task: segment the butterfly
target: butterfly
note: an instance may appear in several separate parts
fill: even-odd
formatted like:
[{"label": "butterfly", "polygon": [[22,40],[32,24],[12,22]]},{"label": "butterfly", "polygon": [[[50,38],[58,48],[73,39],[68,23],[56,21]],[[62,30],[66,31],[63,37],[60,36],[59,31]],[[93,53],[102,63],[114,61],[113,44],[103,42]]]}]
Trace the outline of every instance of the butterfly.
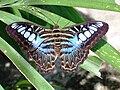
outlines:
[{"label": "butterfly", "polygon": [[49,72],[55,69],[55,63],[57,59],[61,61],[61,68],[66,71],[75,71],[80,63],[81,65],[87,57],[90,49],[96,44],[98,40],[104,36],[108,30],[108,26],[109,27],[107,23],[100,21],[89,21],[91,22],[86,22],[81,24],[73,25],[62,29],[58,28],[49,29],[44,27],[40,25],[36,25],[31,23],[25,22],[15,22],[11,24],[6,27],[6,30],[10,36],[22,46],[27,52],[31,58],[35,60],[35,61],[39,66],[41,71],[44,72]]}]

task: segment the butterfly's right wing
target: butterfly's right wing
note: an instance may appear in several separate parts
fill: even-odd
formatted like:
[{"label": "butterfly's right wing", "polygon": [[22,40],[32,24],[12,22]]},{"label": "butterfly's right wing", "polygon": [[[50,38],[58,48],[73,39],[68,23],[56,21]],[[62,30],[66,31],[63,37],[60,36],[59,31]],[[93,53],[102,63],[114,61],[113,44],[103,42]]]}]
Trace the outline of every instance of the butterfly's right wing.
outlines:
[{"label": "butterfly's right wing", "polygon": [[23,47],[27,52],[30,56],[32,58],[36,61],[39,66],[41,70],[41,71],[46,72],[50,71],[50,70],[54,69],[55,65],[55,63],[54,63],[56,59],[55,60],[55,56],[53,56],[54,52],[54,51],[53,47],[49,47],[45,49],[42,47],[46,44],[43,43],[49,38],[51,37],[46,33],[51,33],[51,30],[49,29],[47,29],[39,25],[35,25],[27,22],[16,22],[14,23],[13,23],[7,26],[6,29],[9,35]]},{"label": "butterfly's right wing", "polygon": [[60,57],[62,61],[62,65],[61,66],[64,70],[68,71],[72,71],[76,69],[79,64],[83,63],[83,61],[87,58],[89,51],[89,49],[91,49],[103,35],[105,35],[108,30],[108,24],[100,21],[90,21],[92,22],[87,22],[82,24],[74,25],[70,27],[68,27],[68,31],[73,33],[70,35],[74,36],[72,38],[68,38],[68,39],[67,43],[64,42],[65,45],[64,46],[61,51],[62,52],[62,56]]}]

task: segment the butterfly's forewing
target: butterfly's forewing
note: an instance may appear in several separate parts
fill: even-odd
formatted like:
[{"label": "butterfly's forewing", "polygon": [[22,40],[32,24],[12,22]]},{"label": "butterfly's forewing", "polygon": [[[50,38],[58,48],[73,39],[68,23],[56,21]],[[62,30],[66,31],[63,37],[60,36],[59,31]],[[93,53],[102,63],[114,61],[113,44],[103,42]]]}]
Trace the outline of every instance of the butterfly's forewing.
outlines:
[{"label": "butterfly's forewing", "polygon": [[77,67],[79,64],[84,63],[82,62],[86,59],[89,52],[89,49],[93,47],[101,37],[105,35],[108,30],[108,24],[100,21],[92,21],[94,22],[89,22],[73,26],[69,27],[68,26],[68,31],[72,31],[74,33],[74,37],[73,38],[69,38],[69,45],[68,43],[66,44],[70,46],[71,44],[71,47],[67,48],[68,47],[64,47],[61,49],[62,55],[61,57],[60,57],[62,61],[62,65],[61,66],[64,70],[69,71],[74,71]]},{"label": "butterfly's forewing", "polygon": [[35,60],[40,67],[41,69],[41,71],[47,72],[53,69],[54,69],[55,65],[55,63],[54,63],[56,59],[54,55],[54,47],[52,45],[45,48],[42,47],[46,44],[43,43],[52,36],[48,35],[46,36],[47,33],[51,33],[51,30],[45,28],[39,25],[39,26],[29,23],[23,22],[16,22],[14,23],[13,23],[7,26],[6,29],[9,35],[16,41],[27,51],[30,56],[31,57]]}]

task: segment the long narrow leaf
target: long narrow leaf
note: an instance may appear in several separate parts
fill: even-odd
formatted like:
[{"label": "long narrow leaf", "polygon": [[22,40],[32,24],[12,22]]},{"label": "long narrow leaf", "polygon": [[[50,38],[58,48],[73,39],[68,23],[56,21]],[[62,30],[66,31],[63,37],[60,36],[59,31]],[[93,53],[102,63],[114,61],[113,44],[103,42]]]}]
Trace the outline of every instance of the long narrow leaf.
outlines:
[{"label": "long narrow leaf", "polygon": [[8,2],[6,2],[6,5],[4,0],[3,4],[3,6],[1,2],[1,7],[10,7],[24,5],[59,5],[64,6],[79,7],[89,8],[102,9],[107,10],[118,11],[119,13],[120,9],[120,5],[119,5],[114,1],[116,0],[36,0],[38,1],[30,0],[15,0],[15,3],[13,3],[9,4],[7,3],[12,1],[8,0],[10,1],[7,0]]},{"label": "long narrow leaf", "polygon": [[80,66],[90,72],[94,73],[96,76],[101,77],[101,75],[99,71],[102,61],[102,60],[97,57],[93,56],[89,56],[85,62],[84,60],[84,63],[80,65]]},{"label": "long narrow leaf", "polygon": [[104,40],[102,39],[98,41],[98,42],[94,47],[93,49],[92,47],[92,51],[94,52],[100,57],[104,60],[111,64],[111,65],[120,71],[120,52],[119,52]]},{"label": "long narrow leaf", "polygon": [[[33,7],[33,6],[21,6],[21,7],[19,7],[20,10],[23,10],[25,11],[32,14],[32,15],[35,15],[36,17],[43,19],[45,21],[53,25],[56,25],[56,24],[59,25],[60,27],[63,28],[66,24],[69,23],[68,25],[73,25],[73,24],[76,24],[71,21],[70,20],[66,19],[58,15],[42,9],[36,7]],[[32,9],[32,8],[34,8]],[[33,10],[33,9],[35,9]]]},{"label": "long narrow leaf", "polygon": [[0,84],[0,90],[4,90],[4,89]]},{"label": "long narrow leaf", "polygon": [[19,22],[17,21],[21,22],[19,21],[26,22],[24,21],[29,22],[30,22],[30,21],[22,18],[18,16],[16,16],[7,12],[3,11],[0,10],[0,20],[5,23],[8,24],[12,23],[13,22]]},{"label": "long narrow leaf", "polygon": [[6,42],[0,37],[0,49],[3,53],[4,52],[5,55],[9,57],[9,58],[18,69],[28,80],[30,83],[31,81],[31,85],[32,83],[34,87],[38,90],[54,90],[48,82],[34,69],[23,57],[20,56],[22,55],[20,55]]}]

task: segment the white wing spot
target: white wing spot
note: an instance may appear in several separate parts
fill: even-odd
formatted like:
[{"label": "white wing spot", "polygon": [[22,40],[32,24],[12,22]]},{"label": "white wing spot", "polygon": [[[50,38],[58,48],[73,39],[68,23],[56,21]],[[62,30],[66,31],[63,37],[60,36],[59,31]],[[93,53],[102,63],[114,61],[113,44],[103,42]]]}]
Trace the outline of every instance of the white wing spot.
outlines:
[{"label": "white wing spot", "polygon": [[30,29],[29,27],[28,31],[32,31],[31,27]]},{"label": "white wing spot", "polygon": [[28,41],[33,41],[33,38],[34,40],[36,35],[33,33],[33,35],[32,33],[28,39]]},{"label": "white wing spot", "polygon": [[21,33],[22,36],[25,32],[25,31],[24,29]]},{"label": "white wing spot", "polygon": [[34,28],[34,25],[31,25],[32,28]]},{"label": "white wing spot", "polygon": [[76,33],[74,30],[70,29],[68,30],[71,31],[75,33]]},{"label": "white wing spot", "polygon": [[89,30],[91,34],[94,34],[94,31],[90,29],[91,30]]},{"label": "white wing spot", "polygon": [[20,32],[26,29],[26,27],[21,27],[23,28],[18,29],[18,32]]},{"label": "white wing spot", "polygon": [[[38,29],[39,31],[36,32],[38,32],[40,33],[44,31],[44,29],[42,29],[40,30]],[[36,30],[35,31],[36,31]]]},{"label": "white wing spot", "polygon": [[84,27],[82,26],[84,25],[80,25],[80,28]]},{"label": "white wing spot", "polygon": [[89,26],[89,29],[96,31],[98,31],[96,30],[98,29],[93,26]]},{"label": "white wing spot", "polygon": [[30,36],[30,32],[26,32],[24,35],[25,38],[28,38]]},{"label": "white wing spot", "polygon": [[97,27],[102,27],[103,25],[103,23],[101,22],[96,22]]},{"label": "white wing spot", "polygon": [[79,32],[78,28],[76,28],[76,26],[73,27]]},{"label": "white wing spot", "polygon": [[16,29],[18,27],[17,23],[14,23],[10,26],[14,29]]},{"label": "white wing spot", "polygon": [[18,25],[17,29],[19,29],[23,27],[22,25]]},{"label": "white wing spot", "polygon": [[96,25],[92,24],[91,27],[97,28],[99,27],[95,24]]},{"label": "white wing spot", "polygon": [[79,38],[83,41],[85,41],[87,38],[83,35],[85,34],[80,33],[79,36]]},{"label": "white wing spot", "polygon": [[81,30],[86,31],[87,29],[85,27]]},{"label": "white wing spot", "polygon": [[91,35],[92,34],[88,31],[86,31],[84,32],[85,36],[89,38]]}]

